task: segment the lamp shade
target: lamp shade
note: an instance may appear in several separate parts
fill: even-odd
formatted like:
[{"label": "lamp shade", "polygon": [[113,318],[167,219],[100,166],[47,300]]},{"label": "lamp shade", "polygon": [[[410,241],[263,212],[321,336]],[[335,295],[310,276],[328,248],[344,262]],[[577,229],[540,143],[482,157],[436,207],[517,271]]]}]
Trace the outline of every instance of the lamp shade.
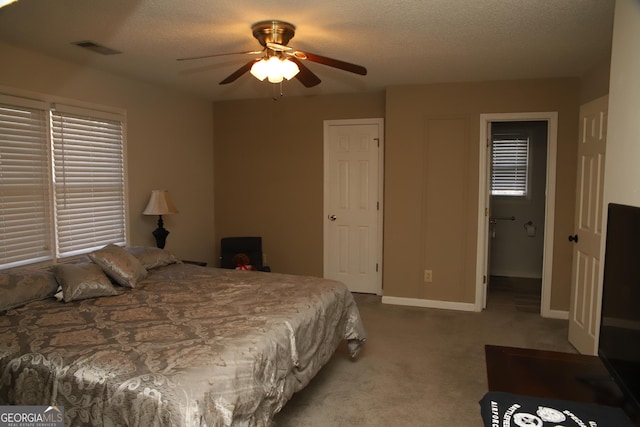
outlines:
[{"label": "lamp shade", "polygon": [[260,60],[255,62],[251,68],[250,73],[259,80],[262,81],[268,76],[268,69],[267,62],[264,58]]},{"label": "lamp shade", "polygon": [[282,73],[284,78],[288,80],[290,80],[294,77],[299,73],[299,68],[297,64],[296,64],[292,61],[287,59],[287,60],[282,61],[281,68]]},{"label": "lamp shade", "polygon": [[145,215],[164,215],[178,213],[177,209],[171,200],[169,194],[167,190],[152,190],[152,192],[148,203],[143,213]]}]

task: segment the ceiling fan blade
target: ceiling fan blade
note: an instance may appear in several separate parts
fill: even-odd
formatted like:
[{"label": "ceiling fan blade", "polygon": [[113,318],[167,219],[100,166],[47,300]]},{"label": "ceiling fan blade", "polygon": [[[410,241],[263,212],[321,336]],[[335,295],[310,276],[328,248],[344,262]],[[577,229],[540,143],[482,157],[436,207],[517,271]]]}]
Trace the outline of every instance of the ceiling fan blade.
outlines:
[{"label": "ceiling fan blade", "polygon": [[359,65],[346,62],[311,53],[305,52],[295,51],[292,55],[296,58],[318,63],[336,68],[361,75],[366,75],[368,70],[364,67]]},{"label": "ceiling fan blade", "polygon": [[175,59],[178,61],[184,61],[201,59],[217,57],[224,56],[236,55],[245,54],[260,54],[264,52],[264,50],[260,50],[262,51],[252,51],[232,52],[228,53],[216,54],[206,55],[193,57],[181,58]]},{"label": "ceiling fan blade", "polygon": [[312,87],[317,85],[321,82],[320,78],[315,75],[309,68],[304,65],[301,61],[294,57],[289,58],[297,64],[299,69],[299,73],[295,77],[306,87]]},{"label": "ceiling fan blade", "polygon": [[219,83],[221,85],[222,85],[234,82],[236,80],[251,69],[251,68],[256,61],[255,60],[251,60]]}]

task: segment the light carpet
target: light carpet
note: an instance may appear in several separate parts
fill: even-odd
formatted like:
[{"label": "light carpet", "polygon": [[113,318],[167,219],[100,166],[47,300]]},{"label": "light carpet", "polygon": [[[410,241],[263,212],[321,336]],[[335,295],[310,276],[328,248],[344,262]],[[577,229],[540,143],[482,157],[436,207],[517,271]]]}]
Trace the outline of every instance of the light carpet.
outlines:
[{"label": "light carpet", "polygon": [[484,346],[488,344],[571,352],[576,352],[567,340],[567,321],[541,318],[539,314],[515,309],[515,304],[507,304],[504,298],[492,306],[490,298],[487,310],[480,313],[420,308],[382,304],[380,296],[355,294],[363,321],[369,336],[357,360],[350,360],[345,346],[339,347],[335,355],[305,389],[294,395],[275,419],[276,427],[399,426],[482,427],[478,402],[487,391]]}]

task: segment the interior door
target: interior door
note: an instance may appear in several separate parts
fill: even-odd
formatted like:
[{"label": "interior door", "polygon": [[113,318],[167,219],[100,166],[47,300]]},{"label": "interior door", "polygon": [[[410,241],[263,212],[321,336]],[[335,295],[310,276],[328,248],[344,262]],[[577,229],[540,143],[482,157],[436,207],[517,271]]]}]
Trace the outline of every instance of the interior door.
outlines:
[{"label": "interior door", "polygon": [[341,281],[354,292],[381,294],[382,198],[381,194],[382,182],[381,176],[382,142],[382,119],[370,120],[334,120],[325,122],[325,167],[324,252],[324,277]]},{"label": "interior door", "polygon": [[569,322],[569,341],[582,354],[595,355],[597,346],[597,317],[599,301],[598,294],[601,264],[600,255],[600,246],[603,228],[602,222],[604,171],[605,160],[608,96],[604,96],[581,106],[576,194],[575,223],[575,234],[569,236],[569,240],[574,243],[573,253],[571,295]]}]

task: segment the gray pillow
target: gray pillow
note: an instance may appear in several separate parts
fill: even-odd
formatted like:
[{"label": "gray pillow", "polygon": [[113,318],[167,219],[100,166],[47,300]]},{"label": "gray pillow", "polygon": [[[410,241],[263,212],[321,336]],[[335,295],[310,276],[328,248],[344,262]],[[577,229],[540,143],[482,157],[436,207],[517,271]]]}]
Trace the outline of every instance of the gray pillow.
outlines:
[{"label": "gray pillow", "polygon": [[126,250],[137,258],[144,267],[148,270],[162,266],[168,265],[180,262],[176,256],[169,252],[161,248],[137,246],[127,247]]},{"label": "gray pillow", "polygon": [[92,261],[96,263],[109,277],[122,286],[130,288],[134,288],[136,284],[147,276],[147,271],[138,259],[121,247],[113,244],[109,244],[103,248],[93,252],[88,255]]},{"label": "gray pillow", "polygon": [[32,269],[22,269],[9,272],[0,272],[0,312],[21,306],[27,303],[44,299],[54,296],[58,287],[58,285],[52,272]]},{"label": "gray pillow", "polygon": [[111,283],[109,279],[98,265],[91,263],[85,263],[83,264],[63,264],[55,266],[53,270],[56,278],[62,289],[63,299],[65,302],[96,297],[117,295],[118,293]]}]

